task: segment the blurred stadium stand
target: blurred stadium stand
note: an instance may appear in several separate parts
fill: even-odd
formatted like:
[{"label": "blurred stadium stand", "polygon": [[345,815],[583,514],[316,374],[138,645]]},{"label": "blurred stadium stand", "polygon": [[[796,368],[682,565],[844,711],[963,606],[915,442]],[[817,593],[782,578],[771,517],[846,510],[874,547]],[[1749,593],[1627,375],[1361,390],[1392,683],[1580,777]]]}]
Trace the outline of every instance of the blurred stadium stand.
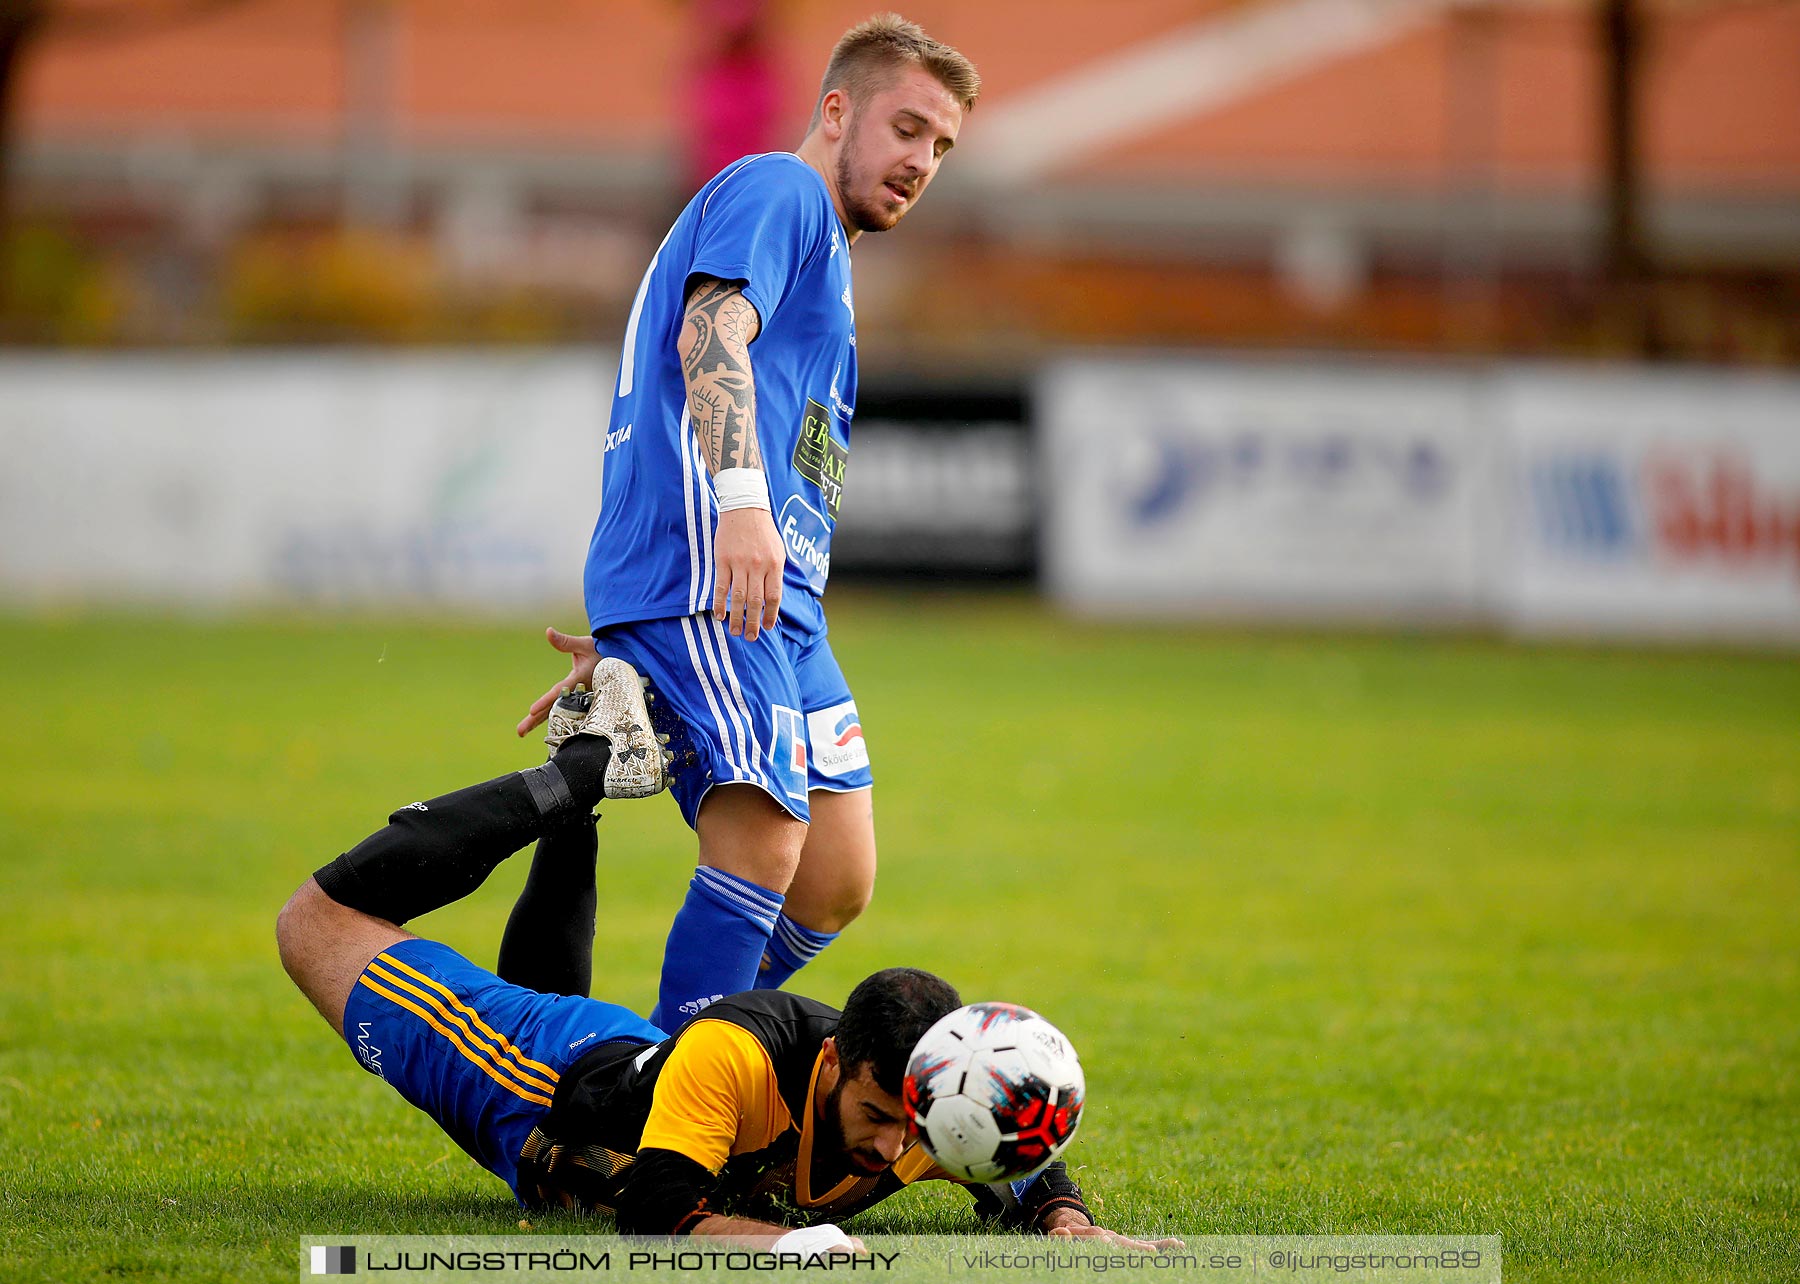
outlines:
[{"label": "blurred stadium stand", "polygon": [[[1075,610],[1484,624],[1529,631],[1800,641],[1800,379],[1766,368],[1800,366],[1800,2],[1793,0],[918,0],[903,11],[977,60],[986,88],[953,158],[902,231],[857,245],[862,377],[847,516],[833,547],[839,573],[1037,579]],[[131,595],[157,602],[454,603],[484,610],[571,592],[589,514],[551,530],[535,505],[543,475],[589,450],[632,292],[667,224],[719,151],[799,142],[830,42],[874,0],[0,0],[0,342],[0,454],[0,600]],[[63,497],[78,489],[108,499],[74,514]]]},{"label": "blurred stadium stand", "polygon": [[[859,249],[859,291],[872,315],[871,369],[1021,371],[1046,343],[1123,341],[1527,353],[1638,352],[1756,363],[1800,359],[1800,5],[1719,0],[1114,0],[1094,5],[920,0],[905,11],[978,59],[987,88],[956,157],[902,234]],[[11,321],[14,338],[130,342],[564,339],[611,333],[655,239],[693,181],[684,162],[708,97],[695,80],[717,56],[718,14],[741,5],[611,0],[28,0],[47,15],[16,61],[13,204],[36,269]],[[1609,279],[1608,10],[1635,17],[1630,250],[1649,281],[1622,312]],[[751,4],[782,86],[776,137],[797,141],[829,41],[870,6],[819,0]]]}]

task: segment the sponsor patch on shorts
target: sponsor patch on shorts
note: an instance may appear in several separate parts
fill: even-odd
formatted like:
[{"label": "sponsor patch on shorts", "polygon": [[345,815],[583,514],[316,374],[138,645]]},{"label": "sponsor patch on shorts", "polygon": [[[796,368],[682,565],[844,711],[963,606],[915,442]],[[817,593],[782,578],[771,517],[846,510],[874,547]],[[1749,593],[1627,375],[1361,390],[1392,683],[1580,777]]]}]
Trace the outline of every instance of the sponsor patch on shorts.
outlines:
[{"label": "sponsor patch on shorts", "polygon": [[837,778],[869,766],[870,760],[854,700],[808,714],[808,729],[814,768],[824,775]]},{"label": "sponsor patch on shorts", "polygon": [[807,796],[808,777],[807,766],[807,745],[801,733],[801,716],[798,710],[776,704],[772,709],[772,745],[770,757],[776,780],[790,797],[804,801]]}]

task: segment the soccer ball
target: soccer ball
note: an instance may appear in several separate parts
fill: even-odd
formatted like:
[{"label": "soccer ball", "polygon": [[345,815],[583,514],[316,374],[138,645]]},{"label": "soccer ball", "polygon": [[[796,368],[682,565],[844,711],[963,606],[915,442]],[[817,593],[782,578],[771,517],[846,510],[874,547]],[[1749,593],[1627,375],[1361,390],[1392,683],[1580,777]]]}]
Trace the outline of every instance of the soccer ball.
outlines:
[{"label": "soccer ball", "polygon": [[1054,1026],[1027,1008],[1003,1003],[976,1003],[956,1010],[935,1023],[916,1044],[904,1077],[903,1098],[908,1124],[942,1169],[959,1179],[984,1183],[1013,1180],[1041,1169],[1066,1149],[1077,1128],[1084,1100],[1084,1077],[1074,1048]]}]

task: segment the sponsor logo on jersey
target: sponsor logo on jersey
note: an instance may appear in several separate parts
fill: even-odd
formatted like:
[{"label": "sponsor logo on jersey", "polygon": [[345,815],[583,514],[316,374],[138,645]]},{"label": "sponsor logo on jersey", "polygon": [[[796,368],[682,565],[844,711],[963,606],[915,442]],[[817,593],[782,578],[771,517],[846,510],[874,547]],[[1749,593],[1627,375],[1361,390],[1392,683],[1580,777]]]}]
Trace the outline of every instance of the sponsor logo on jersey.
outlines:
[{"label": "sponsor logo on jersey", "polygon": [[854,420],[855,409],[843,400],[840,388],[840,378],[843,370],[841,361],[834,369],[829,395],[832,408],[845,420],[847,424]]},{"label": "sponsor logo on jersey", "polygon": [[806,576],[809,585],[815,593],[823,593],[829,573],[830,563],[829,545],[830,527],[822,515],[796,496],[789,498],[782,508],[778,524],[790,561],[800,568]]},{"label": "sponsor logo on jersey", "polygon": [[810,713],[807,720],[814,768],[828,777],[840,778],[868,766],[870,761],[859,716],[853,700]]},{"label": "sponsor logo on jersey", "polygon": [[606,436],[603,453],[609,453],[631,439],[634,424],[627,424],[623,428],[609,432]]},{"label": "sponsor logo on jersey", "polygon": [[833,518],[838,515],[849,450],[833,437],[831,430],[831,413],[820,403],[810,398],[806,401],[804,417],[792,462],[797,472],[820,487],[827,507]]}]

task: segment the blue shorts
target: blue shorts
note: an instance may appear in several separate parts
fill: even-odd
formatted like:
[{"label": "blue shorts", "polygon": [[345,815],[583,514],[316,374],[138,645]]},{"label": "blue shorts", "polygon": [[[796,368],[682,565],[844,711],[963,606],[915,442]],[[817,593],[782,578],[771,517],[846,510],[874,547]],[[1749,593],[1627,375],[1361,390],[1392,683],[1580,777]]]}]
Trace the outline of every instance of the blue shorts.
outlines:
[{"label": "blue shorts", "polygon": [[873,780],[858,710],[823,630],[805,636],[785,622],[750,642],[732,635],[708,614],[608,625],[595,634],[599,654],[623,659],[651,680],[651,712],[657,731],[669,735],[676,756],[671,790],[688,824],[694,825],[703,798],[714,785],[741,782],[760,786],[797,819],[809,821],[808,792],[815,789],[848,792],[871,787]]},{"label": "blue shorts", "polygon": [[549,1109],[559,1076],[584,1053],[609,1041],[661,1042],[667,1034],[623,1007],[589,998],[542,994],[506,983],[440,943],[410,938],[379,953],[352,988],[344,1013],[344,1037],[362,1066],[394,1087],[406,1100],[432,1117],[463,1150],[517,1193],[517,1162],[524,1142]]}]

